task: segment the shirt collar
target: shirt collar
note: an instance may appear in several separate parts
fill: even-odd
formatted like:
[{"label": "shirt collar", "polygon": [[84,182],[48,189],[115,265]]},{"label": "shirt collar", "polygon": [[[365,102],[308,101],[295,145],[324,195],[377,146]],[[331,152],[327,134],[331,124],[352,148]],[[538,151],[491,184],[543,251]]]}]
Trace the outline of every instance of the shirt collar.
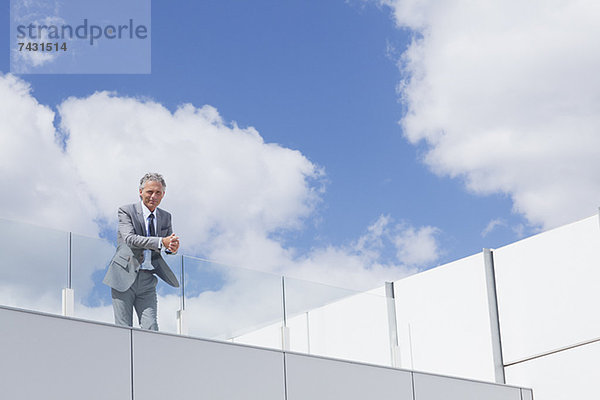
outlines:
[{"label": "shirt collar", "polygon": [[[150,210],[142,203],[144,202],[140,202],[141,206],[141,209],[143,214],[144,220],[147,220],[149,215],[151,214]],[[156,214],[157,208],[156,210],[155,208],[154,213],[155,218],[156,218]]]}]

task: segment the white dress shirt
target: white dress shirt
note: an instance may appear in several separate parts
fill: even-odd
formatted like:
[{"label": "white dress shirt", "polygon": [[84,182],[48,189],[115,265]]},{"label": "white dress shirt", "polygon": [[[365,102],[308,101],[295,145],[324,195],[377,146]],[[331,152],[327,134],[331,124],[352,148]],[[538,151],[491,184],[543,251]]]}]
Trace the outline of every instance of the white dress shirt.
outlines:
[{"label": "white dress shirt", "polygon": [[[144,260],[140,267],[140,269],[150,270],[154,270],[154,266],[151,264],[151,260],[152,250],[144,250]],[[149,233],[149,217],[151,213],[149,209],[141,202],[142,207],[141,207],[145,224],[146,232]],[[154,213],[153,223],[154,227],[154,231],[158,234],[157,223],[157,218],[155,213]],[[159,243],[159,249],[162,249],[162,239]]]}]

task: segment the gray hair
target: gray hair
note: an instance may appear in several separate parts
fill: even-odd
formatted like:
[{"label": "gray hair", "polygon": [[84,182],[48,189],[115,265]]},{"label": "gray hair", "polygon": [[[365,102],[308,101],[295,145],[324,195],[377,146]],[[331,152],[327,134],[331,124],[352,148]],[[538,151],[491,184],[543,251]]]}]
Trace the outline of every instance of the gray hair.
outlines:
[{"label": "gray hair", "polygon": [[146,182],[151,181],[157,182],[161,184],[164,192],[166,189],[166,184],[164,179],[162,175],[158,173],[146,173],[140,180],[140,184],[139,188],[140,192],[144,187],[146,183]]}]

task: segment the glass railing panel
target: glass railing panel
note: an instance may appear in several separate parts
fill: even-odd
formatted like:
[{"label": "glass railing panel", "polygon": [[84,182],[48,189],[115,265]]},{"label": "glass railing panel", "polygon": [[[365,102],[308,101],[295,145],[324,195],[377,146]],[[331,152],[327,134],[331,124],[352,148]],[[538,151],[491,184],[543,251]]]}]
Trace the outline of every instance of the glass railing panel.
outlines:
[{"label": "glass railing panel", "polygon": [[157,286],[158,306],[158,322],[159,330],[163,332],[178,333],[177,326],[177,311],[181,309],[182,297],[182,292],[181,265],[183,256],[179,255],[167,255],[163,252],[163,257],[177,278],[180,284],[179,288],[172,287],[159,278]]},{"label": "glass railing panel", "polygon": [[110,323],[114,321],[110,288],[102,283],[108,265],[115,252],[115,245],[106,240],[88,237],[72,233],[71,244],[71,284],[74,294],[74,317]]},{"label": "glass railing panel", "polygon": [[[162,332],[178,332],[178,311],[185,307],[183,315],[183,332],[192,336],[281,349],[286,337],[286,349],[318,355],[389,365],[390,361],[389,328],[385,296],[359,292],[286,277],[284,286],[280,276],[243,268],[229,266],[187,256],[164,256],[181,283],[183,288],[173,288],[160,280],[157,288],[159,328]],[[0,268],[0,304],[4,305],[61,314],[61,290],[71,285],[74,295],[74,317],[113,323],[112,301],[109,288],[101,282],[115,250],[114,244],[108,241],[0,219],[0,249],[4,250]],[[284,316],[283,292],[286,300],[286,312]]]},{"label": "glass railing panel", "polygon": [[285,277],[286,324],[289,329],[290,350],[323,356],[391,366],[390,339],[386,297],[370,293],[359,292]]},{"label": "glass railing panel", "polygon": [[[111,289],[102,282],[109,263],[114,255],[116,249],[114,244],[106,240],[72,234],[72,287],[74,291],[75,301],[74,309],[75,317],[110,323],[114,322],[111,294]],[[158,279],[157,291],[158,299],[158,323],[160,331],[177,333],[177,311],[180,306],[181,300],[180,296],[181,290],[170,286]],[[163,255],[163,257],[180,281],[181,274],[181,256]],[[134,310],[133,327],[139,327],[137,316]]]},{"label": "glass railing panel", "polygon": [[237,267],[228,266],[190,257],[184,257],[185,284],[184,288],[185,300],[185,312],[189,334],[193,336],[273,348],[281,348],[281,330],[283,318],[282,285],[280,276]]},{"label": "glass railing panel", "polygon": [[2,305],[50,313],[61,314],[62,308],[62,289],[66,287],[67,282],[69,233],[17,222],[0,219],[0,251],[2,255],[0,259],[0,304]]}]

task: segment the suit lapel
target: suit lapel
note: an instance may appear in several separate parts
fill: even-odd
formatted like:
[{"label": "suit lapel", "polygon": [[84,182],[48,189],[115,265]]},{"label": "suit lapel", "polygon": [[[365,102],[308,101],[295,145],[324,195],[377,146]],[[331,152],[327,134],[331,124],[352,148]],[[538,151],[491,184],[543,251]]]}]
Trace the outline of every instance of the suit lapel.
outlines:
[{"label": "suit lapel", "polygon": [[163,225],[162,221],[165,216],[165,212],[161,209],[157,207],[155,211],[157,226],[156,233],[157,231],[157,236],[163,237],[164,233],[163,228],[166,228]]},{"label": "suit lapel", "polygon": [[159,208],[157,207],[154,212],[156,220],[156,234],[157,236],[161,236],[161,214]]},{"label": "suit lapel", "polygon": [[134,208],[136,213],[136,217],[135,220],[137,223],[137,229],[140,233],[138,234],[145,236],[147,236],[146,226],[143,215],[141,203],[134,203]]}]

